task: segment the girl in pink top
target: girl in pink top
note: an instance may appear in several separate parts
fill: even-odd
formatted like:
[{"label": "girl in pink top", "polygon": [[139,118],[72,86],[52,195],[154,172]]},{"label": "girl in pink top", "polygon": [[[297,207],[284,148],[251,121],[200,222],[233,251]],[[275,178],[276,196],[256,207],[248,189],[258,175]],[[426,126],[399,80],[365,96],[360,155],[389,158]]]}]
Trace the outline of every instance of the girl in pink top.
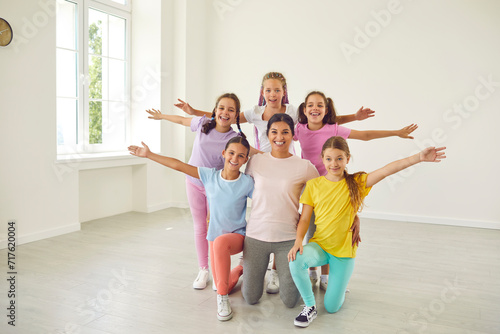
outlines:
[{"label": "girl in pink top", "polygon": [[[191,157],[188,163],[196,167],[204,167],[222,169],[224,165],[224,159],[221,154],[228,140],[238,135],[232,128],[231,124],[236,123],[240,133],[243,137],[239,124],[240,102],[237,96],[232,93],[225,93],[218,98],[210,119],[204,116],[190,118],[174,115],[166,115],[155,109],[147,110],[150,115],[150,119],[160,120],[164,119],[175,123],[190,127],[196,134]],[[193,289],[204,289],[209,279],[208,264],[209,245],[207,239],[207,229],[208,205],[204,185],[197,179],[187,175],[186,182],[186,191],[194,225],[195,244],[197,252],[199,268],[199,273],[193,284]],[[250,148],[250,155],[256,153],[256,149]]]},{"label": "girl in pink top", "polygon": [[[368,141],[373,139],[397,136],[403,138],[414,139],[409,135],[419,127],[415,123],[398,130],[370,130],[362,131],[354,130],[338,125],[338,117],[332,99],[325,96],[325,94],[319,91],[313,91],[307,95],[305,101],[298,107],[298,123],[295,130],[294,140],[299,140],[302,152],[302,158],[311,161],[318,171],[321,176],[328,174],[321,159],[321,153],[322,147],[326,140],[333,136],[339,136],[345,139],[349,138]],[[320,287],[325,290],[327,286],[329,267],[326,265],[322,267]],[[313,284],[317,283],[316,268],[311,268],[310,274]],[[307,232],[306,241],[314,234],[315,224],[310,224],[310,231]]]}]

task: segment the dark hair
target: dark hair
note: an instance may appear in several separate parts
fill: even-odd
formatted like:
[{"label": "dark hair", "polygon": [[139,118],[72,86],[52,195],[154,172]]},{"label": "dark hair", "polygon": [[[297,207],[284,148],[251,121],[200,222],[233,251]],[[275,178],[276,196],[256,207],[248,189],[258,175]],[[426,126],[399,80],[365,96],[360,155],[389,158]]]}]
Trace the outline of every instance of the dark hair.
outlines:
[{"label": "dark hair", "polygon": [[[354,213],[359,212],[363,208],[364,202],[361,193],[360,185],[355,180],[359,175],[366,174],[365,172],[359,172],[352,174],[348,174],[346,170],[344,170],[344,177],[346,181],[349,191],[350,195],[350,200]],[[346,155],[349,159],[350,155],[350,151],[347,142],[343,137],[335,136],[328,139],[324,144],[322,148],[321,156],[324,157],[324,152],[327,148],[338,149],[346,153]]]},{"label": "dark hair", "polygon": [[285,77],[279,72],[269,72],[264,75],[264,76],[262,80],[258,105],[261,106],[267,105],[263,95],[263,85],[266,80],[271,79],[275,79],[280,80],[281,83],[284,91],[284,95],[281,102],[283,104],[287,104],[289,103],[287,85]]},{"label": "dark hair", "polygon": [[323,124],[336,124],[336,116],[337,118],[336,112],[333,101],[331,98],[325,96],[324,92],[316,91],[311,91],[306,97],[304,102],[299,105],[298,112],[298,122],[302,124],[307,124],[308,122],[307,118],[304,112],[308,98],[312,95],[318,95],[322,97],[325,103],[326,110],[325,115],[323,119]]},{"label": "dark hair", "polygon": [[291,130],[292,134],[293,137],[294,135],[294,122],[292,118],[292,117],[287,114],[283,113],[275,113],[269,120],[267,124],[266,136],[268,136],[270,128],[273,123],[279,122],[283,122],[287,123]]},{"label": "dark hair", "polygon": [[229,146],[229,145],[234,143],[238,143],[244,146],[247,150],[247,157],[248,157],[250,150],[250,145],[246,138],[242,136],[234,136],[236,137],[232,137],[226,144],[225,149],[226,151]]},{"label": "dark hair", "polygon": [[240,119],[240,112],[241,106],[240,101],[236,94],[232,93],[225,93],[218,97],[215,104],[211,117],[211,120],[203,125],[202,128],[201,132],[205,134],[208,134],[212,129],[216,127],[216,121],[215,116],[217,108],[218,105],[221,99],[226,98],[232,99],[235,102],[236,106],[236,124],[238,129],[241,136],[241,137],[246,138],[245,134],[242,132],[239,121]]}]

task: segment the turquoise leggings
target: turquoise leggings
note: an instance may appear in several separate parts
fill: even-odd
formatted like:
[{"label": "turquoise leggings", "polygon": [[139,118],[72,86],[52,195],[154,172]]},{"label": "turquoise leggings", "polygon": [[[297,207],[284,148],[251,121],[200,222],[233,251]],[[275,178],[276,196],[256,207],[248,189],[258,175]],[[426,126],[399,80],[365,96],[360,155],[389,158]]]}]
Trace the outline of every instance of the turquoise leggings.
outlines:
[{"label": "turquoise leggings", "polygon": [[345,290],[354,269],[354,258],[342,258],[336,257],[326,252],[316,242],[311,242],[304,246],[302,255],[298,252],[295,260],[289,263],[290,271],[294,282],[303,300],[308,307],[316,305],[315,299],[308,271],[308,267],[315,267],[330,264],[330,270],[327,289],[324,299],[324,306],[328,313],[335,313],[340,309],[345,299]]}]

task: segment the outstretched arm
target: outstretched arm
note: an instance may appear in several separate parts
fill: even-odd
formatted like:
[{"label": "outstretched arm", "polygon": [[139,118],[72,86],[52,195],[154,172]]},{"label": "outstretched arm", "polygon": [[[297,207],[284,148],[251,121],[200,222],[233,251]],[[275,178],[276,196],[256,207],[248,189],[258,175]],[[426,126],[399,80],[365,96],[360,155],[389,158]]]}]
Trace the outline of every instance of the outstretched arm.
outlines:
[{"label": "outstretched arm", "polygon": [[182,172],[186,174],[195,178],[200,178],[198,172],[198,168],[194,166],[185,163],[177,159],[169,157],[159,155],[151,152],[149,148],[146,144],[142,142],[143,147],[133,146],[129,146],[128,149],[132,155],[139,157],[146,158],[161,164],[172,169]]},{"label": "outstretched arm", "polygon": [[288,261],[290,262],[295,260],[297,252],[300,252],[301,255],[303,251],[303,239],[308,230],[313,210],[313,207],[303,203],[302,213],[299,220],[297,227],[296,241],[295,241],[294,245],[291,249],[288,254]]},{"label": "outstretched arm", "polygon": [[150,114],[149,119],[160,120],[166,120],[174,123],[179,124],[186,126],[190,126],[192,118],[182,117],[184,116],[172,115],[162,114],[159,110],[153,109],[149,110],[145,111]]},{"label": "outstretched arm", "polygon": [[444,150],[447,148],[445,147],[436,148],[434,147],[429,147],[418,153],[409,157],[395,161],[375,171],[368,174],[366,184],[367,187],[371,187],[382,180],[386,177],[396,173],[411,166],[421,162],[439,162],[446,157]]},{"label": "outstretched arm", "polygon": [[336,121],[337,124],[343,124],[354,121],[360,121],[374,116],[375,111],[374,111],[369,108],[364,108],[363,106],[354,114],[339,116],[337,116]]},{"label": "outstretched arm", "polygon": [[205,116],[210,118],[212,113],[211,112],[207,112],[200,110],[192,108],[188,103],[180,99],[178,99],[179,102],[173,105],[180,109],[184,111],[186,113],[190,115],[197,116]]},{"label": "outstretched arm", "polygon": [[393,136],[397,136],[403,138],[411,139],[415,138],[409,135],[419,127],[415,124],[410,125],[405,127],[399,130],[368,130],[364,131],[352,130],[348,138],[361,140],[368,141],[374,139],[389,137]]}]

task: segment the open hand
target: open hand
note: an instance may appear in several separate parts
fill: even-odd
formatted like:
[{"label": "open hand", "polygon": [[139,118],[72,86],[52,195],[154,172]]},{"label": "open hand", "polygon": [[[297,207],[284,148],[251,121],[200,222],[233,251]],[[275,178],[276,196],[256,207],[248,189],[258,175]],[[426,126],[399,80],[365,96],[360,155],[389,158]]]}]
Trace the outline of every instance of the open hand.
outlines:
[{"label": "open hand", "polygon": [[177,100],[180,102],[173,105],[175,106],[182,110],[186,113],[190,115],[195,115],[195,110],[186,102],[180,99]]},{"label": "open hand", "polygon": [[403,128],[398,131],[398,136],[402,138],[414,139],[415,138],[409,135],[418,128],[418,125],[414,124],[412,124]]},{"label": "open hand", "polygon": [[429,147],[420,152],[420,159],[421,161],[430,162],[439,162],[446,157],[444,150],[447,148],[445,147],[441,147],[437,148],[433,147]]},{"label": "open hand", "polygon": [[297,252],[300,252],[301,255],[303,252],[303,247],[301,244],[299,245],[294,244],[294,245],[290,251],[289,250],[288,257],[288,261],[291,262],[295,260]]},{"label": "open hand", "polygon": [[374,111],[369,108],[365,108],[362,106],[355,114],[355,119],[358,120],[358,121],[367,119],[368,118],[376,116],[374,115],[375,111]]},{"label": "open hand", "polygon": [[131,154],[138,157],[147,157],[147,154],[150,153],[150,150],[148,146],[143,142],[140,143],[144,146],[142,147],[135,146],[133,145],[128,147],[128,149],[130,153]]},{"label": "open hand", "polygon": [[147,110],[145,111],[151,115],[151,116],[148,117],[148,119],[152,119],[159,120],[163,119],[162,116],[163,115],[160,111],[155,109],[150,109],[152,110]]}]

